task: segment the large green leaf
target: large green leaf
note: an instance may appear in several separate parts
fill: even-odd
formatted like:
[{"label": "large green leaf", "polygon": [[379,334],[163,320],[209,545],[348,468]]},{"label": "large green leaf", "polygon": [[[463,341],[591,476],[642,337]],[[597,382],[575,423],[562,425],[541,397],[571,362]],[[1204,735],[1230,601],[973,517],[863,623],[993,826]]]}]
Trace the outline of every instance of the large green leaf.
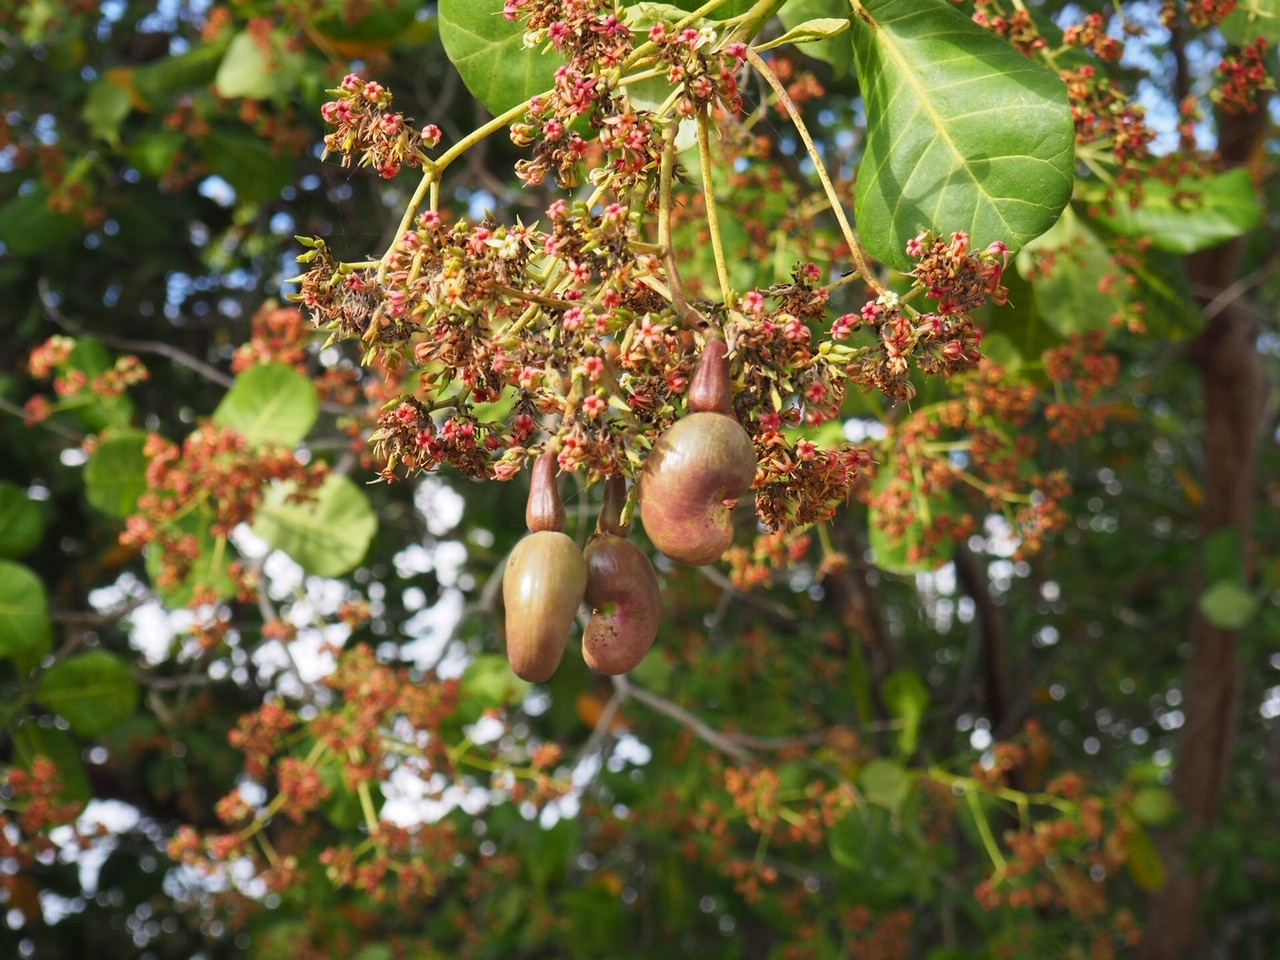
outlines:
[{"label": "large green leaf", "polygon": [[493,113],[497,115],[551,88],[554,73],[565,61],[554,52],[543,55],[540,48],[529,49],[524,46],[525,25],[522,21],[507,21],[502,15],[502,0],[439,0],[440,35],[446,51],[470,92]]},{"label": "large green leaf", "polygon": [[27,567],[7,560],[0,560],[0,657],[8,657],[40,646],[47,643],[51,629],[44,586],[39,577]]},{"label": "large green leaf", "polygon": [[216,424],[236,428],[252,444],[276,443],[292,447],[307,435],[318,415],[319,403],[315,386],[307,377],[291,367],[281,364],[264,364],[250,367],[241,372],[214,412],[213,419]]},{"label": "large green leaf", "polygon": [[0,557],[18,557],[27,553],[39,543],[44,531],[44,516],[41,507],[29,498],[21,487],[9,481],[0,481]]},{"label": "large green leaf", "polygon": [[89,88],[82,111],[82,117],[92,134],[105,140],[114,147],[120,147],[119,133],[121,125],[128,116],[132,108],[131,96],[129,91],[106,78],[98,81]]},{"label": "large green leaf", "polygon": [[1105,244],[1093,230],[1080,219],[1072,208],[1068,208],[1052,229],[1027,245],[1017,258],[1018,273],[1034,278],[1032,284],[1038,313],[1055,331],[1064,336],[1112,326],[1112,318],[1123,311],[1127,303],[1124,284],[1119,280],[1119,269]]},{"label": "large green leaf", "polygon": [[1234,11],[1225,18],[1220,25],[1221,31],[1229,42],[1242,46],[1251,43],[1259,38],[1264,38],[1273,44],[1280,41],[1280,0],[1240,0]]},{"label": "large green leaf", "polygon": [[115,654],[102,650],[93,650],[58,661],[41,676],[36,691],[36,698],[45,707],[63,716],[76,733],[89,737],[97,736],[127,719],[135,711],[138,700],[138,688],[127,663]]},{"label": "large green leaf", "polygon": [[224,178],[236,191],[240,199],[250,203],[275,200],[292,181],[294,157],[287,153],[277,153],[266,139],[243,127],[215,126],[199,141],[203,158],[213,172]]},{"label": "large green leaf", "polygon": [[273,99],[286,97],[295,87],[303,67],[303,58],[288,48],[282,36],[273,32],[266,41],[246,31],[233,37],[218,67],[214,82],[215,93],[226,98],[244,97],[258,99]]},{"label": "large green leaf", "polygon": [[175,95],[195,87],[202,87],[213,79],[229,42],[226,38],[201,44],[181,54],[160,59],[141,66],[132,72],[133,83],[140,96],[153,107],[159,106]]},{"label": "large green leaf", "polygon": [[1135,209],[1121,203],[1112,211],[1098,213],[1097,219],[1122,236],[1148,239],[1154,248],[1177,254],[1186,254],[1213,247],[1255,228],[1261,223],[1262,213],[1251,178],[1244,168],[1238,167],[1228,171],[1203,177],[1186,177],[1172,185],[1157,179],[1145,181],[1141,203]]},{"label": "large green leaf", "polygon": [[12,255],[27,256],[38,253],[71,235],[77,229],[77,221],[69,215],[54,212],[49,205],[49,193],[46,187],[41,186],[0,206],[0,240]]},{"label": "large green leaf", "polygon": [[1063,82],[1051,71],[1022,56],[1004,40],[977,26],[945,0],[854,0],[854,56],[867,111],[866,149],[857,177],[855,205],[861,240],[879,260],[907,270],[906,242],[926,227],[942,234],[966,230],[979,248],[999,239],[1015,251],[1050,227],[1069,200],[1074,178],[1074,127]]},{"label": "large green leaf", "polygon": [[134,511],[139,497],[147,488],[146,472],[149,461],[143,452],[148,435],[138,432],[115,436],[102,442],[96,449],[86,465],[84,478],[86,498],[91,505],[109,517],[123,519]]},{"label": "large green leaf", "polygon": [[1147,335],[1167,340],[1177,340],[1199,333],[1206,321],[1204,313],[1195,302],[1181,257],[1158,250],[1149,249],[1126,259],[1126,267],[1138,282],[1132,291],[1133,300],[1144,305],[1145,309],[1142,319]]},{"label": "large green leaf", "polygon": [[333,474],[327,478],[314,499],[303,503],[289,503],[288,498],[295,488],[290,483],[272,487],[256,514],[253,530],[272,547],[284,551],[309,572],[321,576],[337,577],[352,570],[362,561],[377,529],[377,518],[364,491],[346,476]]}]

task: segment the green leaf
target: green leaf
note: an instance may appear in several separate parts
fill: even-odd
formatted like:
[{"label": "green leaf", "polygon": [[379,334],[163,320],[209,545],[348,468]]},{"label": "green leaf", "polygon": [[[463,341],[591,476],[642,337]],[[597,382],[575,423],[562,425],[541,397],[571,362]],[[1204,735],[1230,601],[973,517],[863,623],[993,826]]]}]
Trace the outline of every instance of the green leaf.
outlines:
[{"label": "green leaf", "polygon": [[517,105],[551,88],[555,71],[565,62],[554,50],[543,56],[540,48],[528,49],[524,46],[525,24],[521,21],[507,21],[502,15],[502,1],[439,0],[440,36],[446,51],[469,91],[496,116]]},{"label": "green leaf", "polygon": [[910,795],[914,778],[900,762],[877,757],[864,766],[859,775],[859,784],[867,800],[892,811],[898,810]]},{"label": "green leaf", "polygon": [[461,680],[458,712],[461,719],[467,722],[477,720],[488,709],[505,707],[521,700],[531,685],[517,677],[512,671],[505,657],[497,654],[485,654],[477,657],[467,669]]},{"label": "green leaf", "polygon": [[1146,306],[1141,318],[1147,335],[1164,340],[1174,341],[1200,333],[1206,322],[1205,315],[1193,298],[1182,257],[1151,249],[1127,260],[1126,267],[1138,282],[1131,295],[1134,302]]},{"label": "green leaf", "polygon": [[1244,583],[1237,580],[1221,580],[1208,587],[1201,595],[1198,602],[1199,609],[1211,626],[1225,630],[1239,630],[1249,624],[1260,609],[1257,599]]},{"label": "green leaf", "polygon": [[70,236],[77,229],[77,221],[71,216],[53,212],[48,205],[49,195],[47,188],[40,186],[28,193],[17,197],[0,207],[0,240],[12,255],[30,256],[38,253]]},{"label": "green leaf", "polygon": [[834,824],[828,833],[828,848],[834,861],[840,866],[850,870],[863,869],[869,829],[865,812],[855,808]]},{"label": "green leaf", "polygon": [[[62,408],[70,411],[90,430],[96,432],[109,428],[124,429],[131,425],[134,409],[133,403],[127,394],[112,396],[99,395],[86,386],[71,398],[62,401]],[[114,363],[113,355],[100,341],[92,337],[79,337],[76,341],[65,365],[66,369],[83,372],[90,382],[95,378],[111,369]]]},{"label": "green leaf", "polygon": [[[350,829],[364,822],[364,813],[358,791],[347,785],[340,765],[335,763],[324,763],[316,768],[321,781],[329,791],[329,795],[321,805],[321,812],[333,825],[343,829]],[[369,787],[375,809],[379,809],[384,798],[380,786],[375,782],[370,782]]]},{"label": "green leaf", "polygon": [[1159,855],[1144,827],[1138,823],[1131,823],[1128,838],[1128,864],[1130,872],[1139,888],[1148,893],[1161,889],[1166,881],[1166,871]]},{"label": "green leaf", "polygon": [[772,49],[782,45],[811,43],[816,41],[832,39],[850,28],[849,18],[829,17],[821,17],[806,20],[789,29],[780,37],[755,47],[757,51]]},{"label": "green leaf", "polygon": [[1262,212],[1253,183],[1246,168],[1238,167],[1231,170],[1206,176],[1185,177],[1172,185],[1152,177],[1144,181],[1142,201],[1135,209],[1121,202],[1112,211],[1099,211],[1096,218],[1121,236],[1149,239],[1154,248],[1177,254],[1186,254],[1214,247],[1254,229],[1261,223]]},{"label": "green leaf", "polygon": [[129,160],[143,175],[157,180],[168,170],[176,156],[186,142],[186,137],[178,131],[157,130],[145,133],[139,136],[130,143],[127,150]]},{"label": "green leaf", "polygon": [[295,86],[302,66],[302,58],[287,48],[278,34],[270,35],[269,49],[264,49],[262,40],[247,31],[242,31],[233,37],[218,67],[214,81],[215,93],[225,98],[273,99],[287,96]]},{"label": "green leaf", "polygon": [[132,105],[130,92],[107,79],[101,79],[90,86],[82,111],[82,118],[89,128],[92,135],[108,142],[114,147],[120,147],[120,127],[131,111]]},{"label": "green leaf", "polygon": [[1063,82],[1052,71],[1024,57],[1002,39],[971,22],[963,13],[942,0],[854,0],[854,54],[867,112],[866,150],[857,175],[855,209],[862,241],[878,259],[900,269],[910,269],[904,245],[926,227],[945,236],[954,231],[967,231],[977,249],[1002,239],[1014,252],[1049,228],[1069,201],[1074,180],[1074,127]]},{"label": "green leaf", "polygon": [[377,530],[377,518],[365,492],[348,477],[332,473],[325,481],[313,500],[301,503],[287,502],[296,487],[292,484],[281,484],[272,487],[256,514],[253,526],[254,532],[274,548],[284,551],[311,574],[335,578],[351,571],[362,561]]},{"label": "green leaf", "polygon": [[1240,0],[1234,11],[1225,18],[1219,26],[1224,37],[1232,44],[1243,46],[1253,42],[1259,38],[1264,38],[1272,44],[1280,41],[1280,0]]},{"label": "green leaf", "polygon": [[315,386],[307,377],[293,368],[282,364],[264,364],[250,367],[241,372],[214,412],[213,419],[218,425],[236,428],[252,444],[272,443],[293,446],[305,437],[315,422],[319,411],[319,402]]},{"label": "green leaf", "polygon": [[29,498],[23,488],[9,481],[0,481],[0,557],[19,557],[29,552],[40,542],[44,531],[44,515],[40,506]]},{"label": "green leaf", "polygon": [[93,507],[109,517],[123,519],[135,510],[138,499],[147,487],[146,471],[150,460],[143,452],[147,438],[147,434],[135,432],[115,436],[100,443],[86,465],[84,477],[86,498]]},{"label": "green leaf", "polygon": [[414,3],[407,3],[402,0],[368,0],[361,5],[361,16],[355,23],[351,22],[351,18],[342,12],[319,17],[311,22],[311,26],[329,41],[343,47],[354,45],[362,48],[381,49],[402,41],[415,29],[415,22],[421,7]]},{"label": "green leaf", "polygon": [[1127,303],[1119,269],[1106,246],[1094,231],[1080,219],[1073,208],[1068,208],[1052,229],[1028,244],[1017,258],[1018,273],[1032,278],[1031,284],[1038,313],[1051,328],[1064,337],[1096,329],[1111,329],[1111,318],[1124,310]]},{"label": "green leaf", "polygon": [[212,172],[224,178],[236,191],[241,200],[252,203],[274,200],[293,179],[293,157],[286,153],[277,155],[268,141],[244,127],[219,126],[211,129],[199,142],[202,155]]},{"label": "green leaf", "polygon": [[[787,0],[777,13],[787,31],[792,31],[813,20],[837,19],[849,24],[850,8],[846,0]],[[853,59],[851,35],[841,32],[836,35],[804,42],[804,53],[831,65],[838,77],[847,73]]]},{"label": "green leaf", "polygon": [[157,107],[176,94],[208,84],[215,75],[229,42],[224,38],[197,46],[184,53],[154,61],[139,67],[133,71],[133,83],[140,96],[153,107]]},{"label": "green leaf", "polygon": [[[1003,347],[999,338],[1006,338],[1010,353],[1015,352],[1019,361],[1034,363],[1040,359],[1044,351],[1061,345],[1062,337],[1044,319],[1039,310],[1032,286],[1022,275],[1015,262],[1003,273],[1003,282],[1009,293],[1009,302],[1001,306],[987,304],[975,314],[975,319],[986,332],[982,344],[983,353],[1013,369],[1017,366],[1011,355],[999,355]],[[988,340],[991,336],[997,338],[994,351],[989,351]]]},{"label": "green leaf", "polygon": [[1128,807],[1130,813],[1141,823],[1153,826],[1160,826],[1170,822],[1178,813],[1179,807],[1171,792],[1163,786],[1152,786],[1138,789]]},{"label": "green leaf", "polygon": [[146,549],[145,567],[153,588],[164,602],[172,608],[185,607],[191,600],[198,585],[210,588],[219,599],[235,595],[236,585],[227,572],[229,560],[226,541],[214,538],[211,531],[214,517],[208,509],[203,507],[184,516],[175,526],[178,532],[195,535],[198,553],[186,578],[178,584],[161,586],[163,552],[157,544],[151,544]]},{"label": "green leaf", "polygon": [[918,745],[920,726],[931,699],[928,689],[918,675],[912,670],[903,668],[895,671],[885,678],[881,690],[883,700],[893,717],[903,723],[898,738],[898,748],[901,756],[908,757],[914,753]]},{"label": "green leaf", "polygon": [[1211,582],[1232,579],[1243,582],[1245,578],[1245,571],[1243,557],[1243,543],[1239,529],[1232,527],[1223,527],[1207,538],[1203,545],[1203,566],[1205,579]]},{"label": "green leaf", "polygon": [[87,737],[98,736],[130,717],[138,705],[138,688],[128,665],[122,658],[103,650],[94,650],[58,661],[40,677],[36,690],[36,698],[39,703],[63,716],[75,732]]},{"label": "green leaf", "polygon": [[34,649],[47,642],[51,633],[51,624],[48,616],[46,594],[42,580],[27,566],[0,559],[0,657],[7,657]]}]

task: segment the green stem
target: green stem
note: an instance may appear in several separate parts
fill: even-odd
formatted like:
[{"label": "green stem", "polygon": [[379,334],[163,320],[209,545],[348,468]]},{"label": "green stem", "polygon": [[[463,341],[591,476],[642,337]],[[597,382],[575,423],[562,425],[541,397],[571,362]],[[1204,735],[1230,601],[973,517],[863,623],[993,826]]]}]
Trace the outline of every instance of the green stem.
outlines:
[{"label": "green stem", "polygon": [[811,159],[855,264],[856,274],[862,277],[878,295],[887,291],[870,269],[855,233],[847,218],[840,200],[821,157],[796,105],[777,76],[756,51],[748,46],[745,57],[771,87],[787,111]]},{"label": "green stem", "polygon": [[726,42],[740,41],[746,43],[755,37],[765,25],[782,6],[785,0],[758,0],[755,4],[737,19],[737,24],[726,38]]},{"label": "green stem", "polygon": [[367,781],[361,781],[358,785],[357,790],[363,815],[368,829],[372,834],[376,831],[379,823],[377,813],[374,808],[370,789]]},{"label": "green stem", "polygon": [[710,119],[705,108],[697,117],[699,154],[702,176],[706,219],[716,266],[717,277],[721,292],[721,298],[726,308],[732,309],[736,303],[727,268],[719,226],[715,192],[713,181],[709,135]]},{"label": "green stem", "polygon": [[996,869],[997,879],[1002,878],[1007,870],[1007,863],[996,842],[979,800],[977,793],[973,791],[966,791],[965,797],[986,851]]}]

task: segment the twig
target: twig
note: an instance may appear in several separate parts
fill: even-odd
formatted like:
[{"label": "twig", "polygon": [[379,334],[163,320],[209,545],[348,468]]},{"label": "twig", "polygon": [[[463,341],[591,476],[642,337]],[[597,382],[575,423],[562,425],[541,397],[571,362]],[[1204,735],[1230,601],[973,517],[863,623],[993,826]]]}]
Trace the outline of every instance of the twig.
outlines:
[{"label": "twig", "polygon": [[[1211,320],[1250,290],[1266,281],[1280,266],[1280,259],[1273,258],[1251,273],[1239,278],[1218,292],[1205,306],[1203,310],[1206,320]],[[1267,315],[1259,312],[1259,316],[1268,320],[1272,319]]]},{"label": "twig", "polygon": [[[51,421],[45,420],[35,425],[43,428],[76,444],[81,444],[84,440],[84,435],[62,425]],[[0,397],[0,409],[21,418],[25,421],[28,415],[28,411],[22,407]]]},{"label": "twig", "polygon": [[712,567],[707,566],[695,568],[699,574],[735,597],[742,600],[767,612],[786,622],[793,623],[797,622],[801,619],[795,612],[761,597],[753,593],[742,590],[733,583],[731,579],[719,570]]},{"label": "twig", "polygon": [[659,713],[683,725],[706,743],[742,764],[749,765],[755,761],[749,751],[737,741],[712,727],[686,709],[663,697],[633,684],[625,675],[613,678],[614,688],[626,697],[639,701]]},{"label": "twig", "polygon": [[[198,374],[206,380],[229,390],[235,383],[234,377],[178,347],[161,341],[136,340],[93,331],[88,331],[61,312],[54,299],[46,278],[42,277],[38,281],[40,299],[46,314],[52,321],[69,334],[75,336],[91,336],[100,341],[106,346],[134,353],[161,356]],[[318,407],[325,413],[336,416],[361,415],[367,412],[363,406],[342,404],[330,401],[322,401]]]},{"label": "twig", "polygon": [[578,766],[583,760],[597,751],[610,732],[610,727],[618,710],[629,695],[629,690],[615,684],[614,693],[604,707],[593,729],[592,733],[575,758],[574,767]]},{"label": "twig", "polygon": [[878,295],[887,291],[871,270],[862,251],[859,241],[845,214],[842,204],[819,153],[796,105],[787,93],[786,89],[766,61],[752,47],[746,47],[746,59],[761,75],[774,91],[786,110],[809,154],[845,240],[858,272]]}]

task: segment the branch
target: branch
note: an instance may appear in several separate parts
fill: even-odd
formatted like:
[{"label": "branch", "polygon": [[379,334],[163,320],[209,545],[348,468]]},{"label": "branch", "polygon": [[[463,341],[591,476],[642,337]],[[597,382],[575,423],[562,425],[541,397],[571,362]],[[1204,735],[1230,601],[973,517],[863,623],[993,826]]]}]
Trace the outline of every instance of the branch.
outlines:
[{"label": "branch", "polygon": [[707,744],[744,765],[753,765],[754,757],[736,740],[710,726],[691,712],[667,699],[635,685],[625,675],[612,678],[615,689],[625,697],[636,700],[687,728]]},{"label": "branch", "polygon": [[[205,379],[226,389],[230,389],[235,383],[234,377],[178,347],[162,341],[130,339],[97,332],[90,332],[62,313],[50,290],[47,278],[41,277],[38,282],[40,300],[48,318],[69,334],[76,337],[91,336],[112,348],[138,354],[161,356],[196,373]],[[322,411],[334,416],[359,415],[367,413],[366,409],[358,405],[341,404],[330,401],[322,401],[319,406]]]},{"label": "branch", "polygon": [[[56,422],[45,420],[35,425],[41,427],[78,445],[84,443],[85,436]],[[28,414],[26,409],[3,398],[0,398],[0,410],[14,415],[26,421]]]}]

